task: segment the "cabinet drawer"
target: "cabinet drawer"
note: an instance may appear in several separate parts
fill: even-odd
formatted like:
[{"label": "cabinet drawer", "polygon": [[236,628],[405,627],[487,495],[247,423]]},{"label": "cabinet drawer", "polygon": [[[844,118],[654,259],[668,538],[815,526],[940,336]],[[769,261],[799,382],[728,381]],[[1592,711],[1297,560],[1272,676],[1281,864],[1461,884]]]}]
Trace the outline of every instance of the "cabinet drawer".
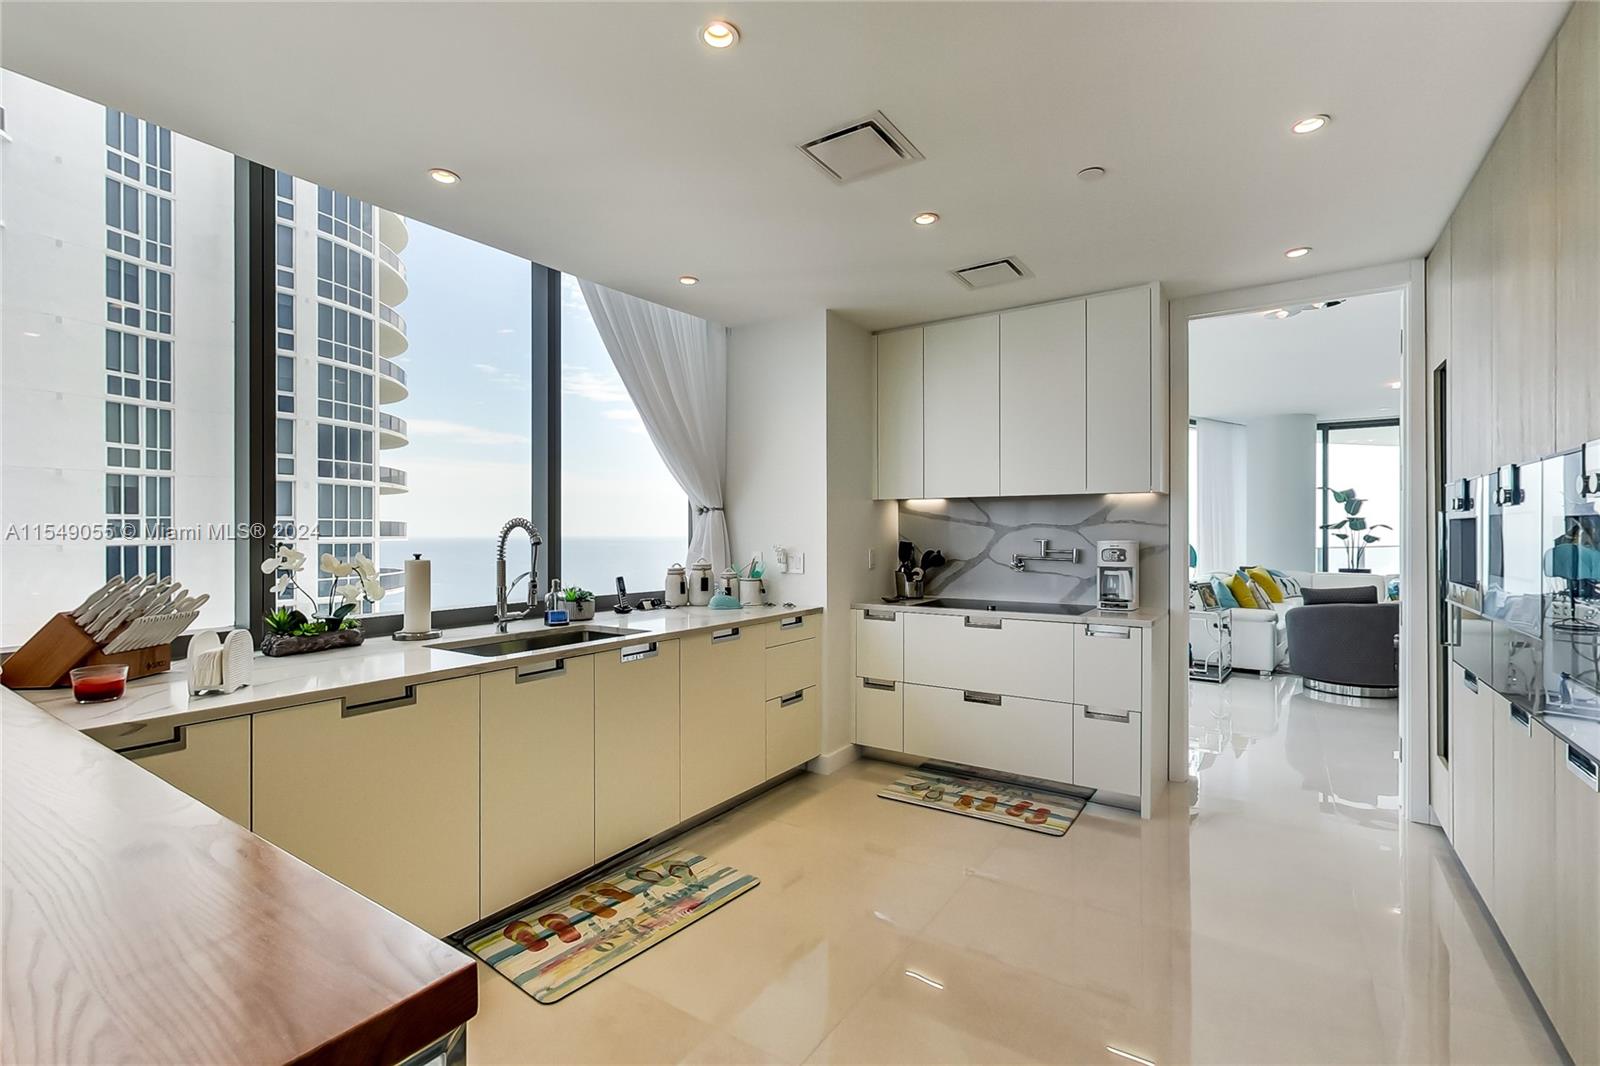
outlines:
[{"label": "cabinet drawer", "polygon": [[956,690],[907,684],[904,697],[904,750],[909,753],[1014,774],[1064,782],[1069,782],[1073,764],[1072,709],[1068,704],[965,690]]},{"label": "cabinet drawer", "polygon": [[765,660],[767,652],[760,626],[729,626],[722,629],[690,635],[681,640],[681,818],[688,819],[760,784],[765,778]]},{"label": "cabinet drawer", "polygon": [[868,609],[854,611],[856,658],[856,676],[883,680],[904,680],[904,616],[901,612]]},{"label": "cabinet drawer", "polygon": [[903,685],[897,681],[860,678],[855,681],[855,743],[891,751],[903,751]]},{"label": "cabinet drawer", "polygon": [[769,647],[766,652],[766,698],[770,699],[787,695],[799,690],[817,685],[820,671],[820,640],[811,639]]},{"label": "cabinet drawer", "polygon": [[1140,712],[1109,708],[1077,705],[1073,710],[1073,784],[1133,796],[1141,795],[1141,756],[1142,750],[1141,717]]},{"label": "cabinet drawer", "polygon": [[680,821],[680,649],[678,641],[649,641],[598,654],[595,658],[595,855],[599,861],[654,836]]},{"label": "cabinet drawer", "polygon": [[1073,701],[1078,704],[1138,711],[1143,709],[1143,631],[1133,626],[1094,624],[1073,626],[1076,670]]},{"label": "cabinet drawer", "polygon": [[767,647],[773,647],[819,636],[821,625],[821,614],[812,614],[789,617],[764,625]]},{"label": "cabinet drawer", "polygon": [[1557,743],[1554,755],[1555,832],[1556,860],[1552,909],[1558,915],[1590,915],[1590,920],[1564,921],[1556,942],[1554,1007],[1547,1001],[1546,1006],[1574,1062],[1600,1063],[1600,1014],[1594,1007],[1600,1000],[1600,925],[1591,916],[1600,915],[1600,794],[1595,761],[1563,743]]},{"label": "cabinet drawer", "polygon": [[954,689],[966,689],[1069,703],[1073,697],[1074,626],[1062,623],[992,617],[984,614],[954,615],[907,612],[905,618],[905,680],[912,683]]},{"label": "cabinet drawer", "polygon": [[246,828],[251,827],[250,780],[250,716],[239,717],[180,727],[169,741],[122,750],[123,755],[216,812]]},{"label": "cabinet drawer", "polygon": [[769,779],[806,762],[820,754],[821,707],[816,688],[808,688],[766,701],[766,775]]}]

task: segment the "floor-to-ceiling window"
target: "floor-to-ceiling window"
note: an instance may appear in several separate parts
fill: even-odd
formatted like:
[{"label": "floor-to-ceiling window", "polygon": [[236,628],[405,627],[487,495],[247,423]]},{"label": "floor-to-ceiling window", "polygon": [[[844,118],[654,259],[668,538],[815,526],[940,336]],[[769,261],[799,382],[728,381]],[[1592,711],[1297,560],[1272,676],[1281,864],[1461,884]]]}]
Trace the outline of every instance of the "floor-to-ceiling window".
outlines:
[{"label": "floor-to-ceiling window", "polygon": [[[1399,571],[1400,480],[1401,476],[1399,422],[1395,418],[1318,424],[1315,474],[1318,486],[1317,554],[1319,570],[1364,569],[1374,573],[1395,574]],[[1353,490],[1360,504],[1357,516],[1367,528],[1351,530],[1346,506],[1333,498],[1333,492]],[[1329,528],[1340,521],[1347,524],[1341,528]]]}]

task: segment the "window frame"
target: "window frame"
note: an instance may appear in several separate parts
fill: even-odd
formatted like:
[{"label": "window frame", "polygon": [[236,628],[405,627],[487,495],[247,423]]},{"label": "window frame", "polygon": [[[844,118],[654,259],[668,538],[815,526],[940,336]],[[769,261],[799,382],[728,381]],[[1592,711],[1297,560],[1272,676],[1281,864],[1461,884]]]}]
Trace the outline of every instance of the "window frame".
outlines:
[{"label": "window frame", "polygon": [[[1399,417],[1319,421],[1316,426],[1317,441],[1320,451],[1320,468],[1318,472],[1318,517],[1322,519],[1318,524],[1319,543],[1316,564],[1318,573],[1338,572],[1327,570],[1331,547],[1331,534],[1324,526],[1327,520],[1327,494],[1329,490],[1329,453],[1330,433],[1339,431],[1381,428],[1399,428],[1401,424]],[[1397,549],[1400,530],[1396,530]]]}]

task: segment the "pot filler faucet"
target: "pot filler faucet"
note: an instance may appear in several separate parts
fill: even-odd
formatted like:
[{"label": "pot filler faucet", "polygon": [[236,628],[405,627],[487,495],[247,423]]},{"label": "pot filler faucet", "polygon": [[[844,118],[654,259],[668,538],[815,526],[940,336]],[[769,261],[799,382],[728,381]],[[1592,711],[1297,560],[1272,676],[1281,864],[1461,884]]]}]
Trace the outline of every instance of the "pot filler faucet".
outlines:
[{"label": "pot filler faucet", "polygon": [[[534,588],[539,550],[542,540],[540,533],[529,519],[518,517],[506,522],[499,532],[496,562],[496,609],[494,619],[497,633],[507,633],[507,622],[527,617],[533,612]],[[531,562],[529,571],[512,580],[509,587],[507,583],[506,548],[508,538],[514,529],[523,529],[531,540]],[[507,601],[511,591],[525,578],[529,579],[529,592],[524,609],[515,613],[508,613]]]},{"label": "pot filler faucet", "polygon": [[1080,561],[1080,548],[1051,548],[1049,538],[1035,540],[1039,547],[1039,553],[1035,555],[1014,554],[1010,568],[1017,572],[1026,572],[1025,564],[1030,561],[1047,561],[1076,563]]}]

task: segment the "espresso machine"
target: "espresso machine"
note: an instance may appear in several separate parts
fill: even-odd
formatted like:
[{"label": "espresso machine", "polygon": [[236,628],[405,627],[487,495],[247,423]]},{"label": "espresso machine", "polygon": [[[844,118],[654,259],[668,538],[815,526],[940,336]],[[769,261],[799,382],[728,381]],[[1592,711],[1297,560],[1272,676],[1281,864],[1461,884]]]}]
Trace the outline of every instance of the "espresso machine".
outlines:
[{"label": "espresso machine", "polygon": [[1096,548],[1097,578],[1099,609],[1106,611],[1132,611],[1138,608],[1139,542],[1131,540],[1098,541]]}]

